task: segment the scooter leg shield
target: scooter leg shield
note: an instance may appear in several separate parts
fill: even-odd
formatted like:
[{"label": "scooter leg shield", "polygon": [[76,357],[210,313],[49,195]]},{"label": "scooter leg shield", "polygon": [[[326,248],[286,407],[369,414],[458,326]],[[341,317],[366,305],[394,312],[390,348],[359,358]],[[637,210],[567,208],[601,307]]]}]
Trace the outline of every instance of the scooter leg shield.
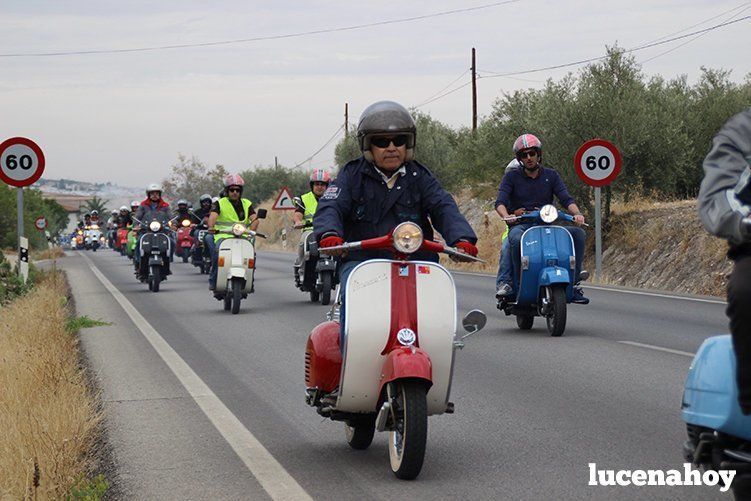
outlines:
[{"label": "scooter leg shield", "polygon": [[430,359],[427,353],[419,348],[409,346],[405,346],[393,350],[387,354],[383,365],[380,390],[382,390],[384,385],[398,379],[416,379],[423,380],[429,389],[432,385],[432,367]]}]

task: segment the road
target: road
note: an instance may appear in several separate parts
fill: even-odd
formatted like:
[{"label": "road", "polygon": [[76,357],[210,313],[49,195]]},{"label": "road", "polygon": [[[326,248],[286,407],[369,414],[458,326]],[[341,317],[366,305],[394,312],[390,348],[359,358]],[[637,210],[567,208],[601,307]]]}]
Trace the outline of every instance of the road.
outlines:
[{"label": "road", "polygon": [[[352,451],[345,442],[342,424],[323,420],[304,401],[303,359],[307,333],[322,319],[328,308],[310,303],[292,284],[291,253],[259,252],[256,288],[237,315],[228,314],[209,294],[205,277],[189,264],[173,263],[174,271],[157,295],[135,281],[129,261],[110,251],[76,253],[60,261],[71,277],[79,311],[113,321],[116,325],[84,331],[84,345],[103,386],[111,436],[125,491],[136,497],[264,499],[272,496],[281,470],[313,499],[721,499],[717,487],[588,487],[588,463],[607,469],[682,469],[681,447],[686,437],[679,410],[683,382],[693,354],[706,337],[727,331],[723,302],[589,288],[590,305],[570,307],[565,337],[551,339],[539,317],[532,332],[519,332],[514,319],[496,310],[492,296],[494,277],[455,273],[460,314],[477,307],[488,313],[488,327],[471,339],[457,357],[452,393],[456,414],[430,417],[427,455],[421,475],[415,482],[397,481],[388,467],[387,434],[378,434],[368,451]],[[219,400],[276,461],[278,469],[252,472],[222,437],[182,386],[92,270],[98,269]]]}]

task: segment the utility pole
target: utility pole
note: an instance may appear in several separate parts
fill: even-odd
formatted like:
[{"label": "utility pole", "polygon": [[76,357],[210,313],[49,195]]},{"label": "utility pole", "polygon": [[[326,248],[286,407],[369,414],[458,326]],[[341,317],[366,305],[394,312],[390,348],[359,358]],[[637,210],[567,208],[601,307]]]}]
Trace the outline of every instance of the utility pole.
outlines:
[{"label": "utility pole", "polygon": [[476,77],[476,52],[474,46],[472,49],[471,64],[472,86],[472,133],[475,134],[477,127],[477,100]]},{"label": "utility pole", "polygon": [[279,157],[275,156],[275,168],[278,168],[278,158]]},{"label": "utility pole", "polygon": [[344,115],[345,119],[344,123],[345,139],[349,138],[348,137],[348,103],[345,102]]}]

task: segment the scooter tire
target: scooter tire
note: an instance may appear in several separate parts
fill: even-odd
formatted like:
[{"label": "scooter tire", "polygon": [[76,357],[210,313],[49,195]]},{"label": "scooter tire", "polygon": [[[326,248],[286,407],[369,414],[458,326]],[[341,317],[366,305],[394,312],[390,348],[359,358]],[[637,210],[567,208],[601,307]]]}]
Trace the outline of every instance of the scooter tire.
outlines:
[{"label": "scooter tire", "polygon": [[375,431],[375,416],[370,416],[356,420],[345,421],[345,433],[347,441],[351,448],[358,450],[365,450],[370,446],[373,440]]},{"label": "scooter tire", "polygon": [[182,261],[183,263],[187,263],[188,261],[188,255],[184,253],[183,253],[182,257]]},{"label": "scooter tire", "polygon": [[516,319],[519,329],[524,330],[528,330],[532,329],[534,322],[534,316],[530,315],[516,315]]},{"label": "scooter tire", "polygon": [[310,296],[310,301],[314,303],[316,303],[319,301],[320,295],[319,291],[315,288],[315,283],[312,288],[309,292]]},{"label": "scooter tire", "polygon": [[237,314],[240,310],[240,306],[242,298],[242,288],[243,290],[242,280],[238,278],[232,278],[232,299],[231,314]]},{"label": "scooter tire", "polygon": [[223,300],[223,306],[225,311],[229,311],[231,308],[232,304],[232,300],[231,291],[227,290],[224,294],[225,294]]},{"label": "scooter tire", "polygon": [[149,279],[150,289],[153,292],[159,292],[160,285],[161,279],[161,271],[162,271],[160,266],[153,266],[151,275]]},{"label": "scooter tire", "polygon": [[548,330],[552,337],[558,337],[562,336],[565,330],[567,317],[567,305],[565,288],[562,286],[554,286],[552,289],[552,311],[546,318]]},{"label": "scooter tire", "polygon": [[324,272],[321,276],[322,287],[321,290],[321,305],[329,305],[331,300],[332,278],[332,272]]},{"label": "scooter tire", "polygon": [[423,465],[426,447],[427,433],[427,413],[426,390],[425,385],[413,380],[404,380],[395,383],[394,414],[396,418],[395,429],[389,432],[389,440],[388,444],[391,468],[397,478],[405,480],[412,480],[418,476]]}]

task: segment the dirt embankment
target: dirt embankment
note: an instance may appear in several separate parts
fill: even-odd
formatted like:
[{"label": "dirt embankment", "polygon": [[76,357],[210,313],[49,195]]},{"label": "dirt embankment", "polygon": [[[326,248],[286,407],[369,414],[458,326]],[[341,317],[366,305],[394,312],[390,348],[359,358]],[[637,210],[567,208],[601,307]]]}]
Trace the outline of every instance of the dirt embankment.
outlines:
[{"label": "dirt embankment", "polygon": [[[728,277],[733,265],[726,257],[727,243],[723,240],[710,236],[698,220],[696,200],[647,204],[638,209],[620,209],[616,207],[612,216],[612,225],[603,245],[603,274],[606,282],[619,285],[667,290],[686,293],[724,296]],[[592,243],[590,250],[590,269],[594,268],[594,247]]]}]

